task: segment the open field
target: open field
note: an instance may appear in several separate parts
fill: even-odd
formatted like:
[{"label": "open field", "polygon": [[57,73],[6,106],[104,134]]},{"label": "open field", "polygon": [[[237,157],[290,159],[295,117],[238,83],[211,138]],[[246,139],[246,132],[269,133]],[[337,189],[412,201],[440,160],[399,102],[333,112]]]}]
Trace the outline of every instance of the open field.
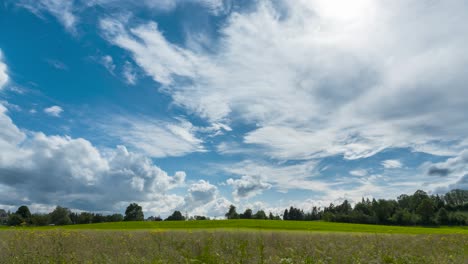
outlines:
[{"label": "open field", "polygon": [[458,263],[468,263],[468,229],[461,227],[427,228],[421,227],[404,227],[348,224],[323,222],[267,221],[243,220],[223,221],[139,222],[127,222],[64,226],[60,227],[13,228],[1,227],[0,232],[0,263]]},{"label": "open field", "polygon": [[108,230],[75,230],[59,228],[46,230],[25,228],[4,230],[0,232],[0,263],[426,263],[468,263],[468,236],[463,234],[393,234],[300,232],[294,231],[243,230],[233,231],[216,229],[174,230],[128,230],[124,231]]},{"label": "open field", "polygon": [[[172,221],[150,222],[125,222],[62,226],[61,229],[76,230],[86,229],[89,230],[134,230],[157,229],[231,229],[235,230],[242,229],[268,230],[305,231],[342,232],[377,233],[415,234],[464,234],[468,235],[468,227],[411,227],[391,226],[375,225],[355,224],[337,223],[317,221],[286,221],[258,220],[218,220],[214,221]],[[54,229],[59,227],[39,227],[34,229]]]}]

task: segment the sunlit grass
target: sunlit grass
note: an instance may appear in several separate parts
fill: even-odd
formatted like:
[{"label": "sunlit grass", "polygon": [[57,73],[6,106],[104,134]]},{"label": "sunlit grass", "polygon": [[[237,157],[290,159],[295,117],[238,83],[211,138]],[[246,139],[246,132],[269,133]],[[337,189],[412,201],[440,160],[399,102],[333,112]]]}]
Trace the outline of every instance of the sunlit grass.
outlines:
[{"label": "sunlit grass", "polygon": [[52,229],[59,228],[75,230],[81,229],[102,230],[122,230],[167,229],[232,229],[236,230],[245,229],[278,230],[318,231],[325,232],[349,232],[372,233],[388,233],[411,234],[468,234],[468,227],[412,227],[390,226],[340,223],[336,223],[317,221],[281,221],[259,220],[217,220],[215,221],[174,221],[152,222],[128,222],[106,223],[79,225],[74,225],[59,227],[42,227],[38,229]]}]

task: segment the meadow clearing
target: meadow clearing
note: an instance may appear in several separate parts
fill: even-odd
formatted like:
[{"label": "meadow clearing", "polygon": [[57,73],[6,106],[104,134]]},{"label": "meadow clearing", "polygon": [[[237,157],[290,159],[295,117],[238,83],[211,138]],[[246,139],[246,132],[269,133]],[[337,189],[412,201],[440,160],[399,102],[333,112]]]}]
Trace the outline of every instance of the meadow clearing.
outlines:
[{"label": "meadow clearing", "polygon": [[34,228],[0,228],[0,263],[458,263],[468,263],[468,228],[433,228],[360,225],[320,222],[232,220],[228,221],[144,222],[129,222]]}]

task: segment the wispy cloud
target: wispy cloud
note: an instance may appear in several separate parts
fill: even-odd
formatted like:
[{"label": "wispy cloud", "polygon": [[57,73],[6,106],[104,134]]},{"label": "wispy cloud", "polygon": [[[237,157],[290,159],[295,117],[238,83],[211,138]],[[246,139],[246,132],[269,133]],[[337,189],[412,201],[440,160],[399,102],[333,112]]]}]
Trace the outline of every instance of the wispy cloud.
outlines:
[{"label": "wispy cloud", "polygon": [[350,171],[350,174],[354,176],[363,177],[368,175],[368,171],[364,169],[357,169],[359,170],[354,170]]},{"label": "wispy cloud", "polygon": [[398,169],[403,167],[403,164],[398,160],[385,160],[381,162],[381,164],[384,168],[389,169]]},{"label": "wispy cloud", "polygon": [[7,83],[9,79],[9,76],[7,72],[7,66],[3,61],[3,54],[1,50],[0,51],[0,90],[2,90]]},{"label": "wispy cloud", "polygon": [[[362,0],[345,7],[335,1],[283,1],[280,10],[271,1],[260,1],[252,12],[233,14],[221,29],[219,45],[214,54],[184,47],[168,41],[155,22],[150,22],[128,27],[118,20],[108,19],[101,20],[101,29],[110,42],[130,52],[138,65],[171,95],[175,103],[212,122],[234,120],[258,127],[245,136],[245,143],[263,147],[268,156],[282,160],[306,159],[342,155],[348,159],[358,159],[371,156],[387,148],[406,147],[434,154],[448,153],[455,154],[460,150],[453,142],[461,141],[468,130],[463,113],[468,95],[464,85],[467,77],[462,70],[468,65],[468,57],[464,51],[467,38],[462,25],[466,14],[464,4],[441,2],[431,4],[423,3],[406,4],[403,0],[390,3]],[[445,21],[444,27],[440,26],[440,21]],[[426,108],[435,104],[438,108]],[[420,18],[414,21],[415,13]],[[439,41],[424,41],[435,38]]]},{"label": "wispy cloud", "polygon": [[64,63],[61,61],[53,59],[47,59],[46,62],[51,66],[56,69],[61,70],[68,70],[68,66]]},{"label": "wispy cloud", "polygon": [[114,74],[115,68],[116,70],[116,65],[114,63],[113,58],[109,55],[105,55],[107,56],[103,56],[100,60],[100,63],[110,72],[108,73]]},{"label": "wispy cloud", "polygon": [[135,71],[135,70],[130,62],[125,62],[124,66],[123,67],[122,74],[126,82],[131,85],[135,85],[137,81],[137,75]]},{"label": "wispy cloud", "polygon": [[191,123],[187,121],[180,121],[168,122],[146,117],[137,118],[131,117],[115,116],[110,121],[106,121],[102,128],[107,134],[120,140],[127,145],[139,150],[152,157],[182,156],[194,152],[204,152],[206,151],[203,145],[203,140],[199,139],[195,134],[195,129]]},{"label": "wispy cloud", "polygon": [[40,17],[43,18],[43,13],[45,12],[49,13],[57,19],[68,31],[72,33],[76,33],[76,25],[79,20],[74,13],[75,6],[74,5],[74,1],[52,0],[21,0],[16,3],[17,5],[27,9],[31,12]]}]

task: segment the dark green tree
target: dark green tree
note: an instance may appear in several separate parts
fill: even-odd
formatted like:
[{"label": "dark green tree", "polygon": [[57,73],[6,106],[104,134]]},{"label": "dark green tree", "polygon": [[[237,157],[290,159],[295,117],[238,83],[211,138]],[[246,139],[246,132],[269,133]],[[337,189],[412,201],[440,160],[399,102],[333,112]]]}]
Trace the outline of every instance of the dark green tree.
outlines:
[{"label": "dark green tree", "polygon": [[70,213],[71,213],[69,209],[58,206],[54,209],[54,211],[49,214],[50,219],[50,223],[56,225],[67,225],[72,224],[72,222],[70,218]]},{"label": "dark green tree", "polygon": [[236,207],[234,205],[230,205],[230,207],[228,211],[225,215],[227,219],[239,219],[239,215],[236,211]]},{"label": "dark green tree", "polygon": [[143,221],[144,219],[144,215],[142,209],[143,208],[136,203],[131,203],[126,209],[125,214],[124,221]]},{"label": "dark green tree", "polygon": [[24,220],[20,215],[16,214],[10,214],[7,221],[8,225],[13,226],[17,226],[21,225],[24,221]]},{"label": "dark green tree", "polygon": [[254,219],[265,220],[267,219],[267,215],[266,214],[263,210],[258,210],[260,211],[256,211],[258,212],[254,214],[253,217]]},{"label": "dark green tree", "polygon": [[288,209],[285,209],[284,213],[283,214],[283,220],[289,220],[289,214]]},{"label": "dark green tree", "polygon": [[31,214],[29,208],[27,206],[23,205],[18,208],[15,214],[19,215],[21,217],[26,221],[29,221],[31,217]]},{"label": "dark green tree", "polygon": [[31,224],[35,226],[44,226],[50,223],[50,219],[48,214],[32,214],[31,219]]},{"label": "dark green tree", "polygon": [[246,209],[244,213],[240,214],[239,218],[240,217],[242,219],[252,219],[253,213],[251,209]]},{"label": "dark green tree", "polygon": [[184,221],[185,219],[185,218],[180,211],[174,211],[172,215],[168,216],[165,220],[166,221]]},{"label": "dark green tree", "polygon": [[444,208],[440,208],[437,214],[436,219],[437,224],[441,225],[445,225],[449,224],[449,216],[447,210]]},{"label": "dark green tree", "polygon": [[434,214],[434,205],[432,200],[428,198],[421,201],[416,209],[416,213],[420,215],[422,220],[423,224],[429,224],[431,223],[431,219]]}]

